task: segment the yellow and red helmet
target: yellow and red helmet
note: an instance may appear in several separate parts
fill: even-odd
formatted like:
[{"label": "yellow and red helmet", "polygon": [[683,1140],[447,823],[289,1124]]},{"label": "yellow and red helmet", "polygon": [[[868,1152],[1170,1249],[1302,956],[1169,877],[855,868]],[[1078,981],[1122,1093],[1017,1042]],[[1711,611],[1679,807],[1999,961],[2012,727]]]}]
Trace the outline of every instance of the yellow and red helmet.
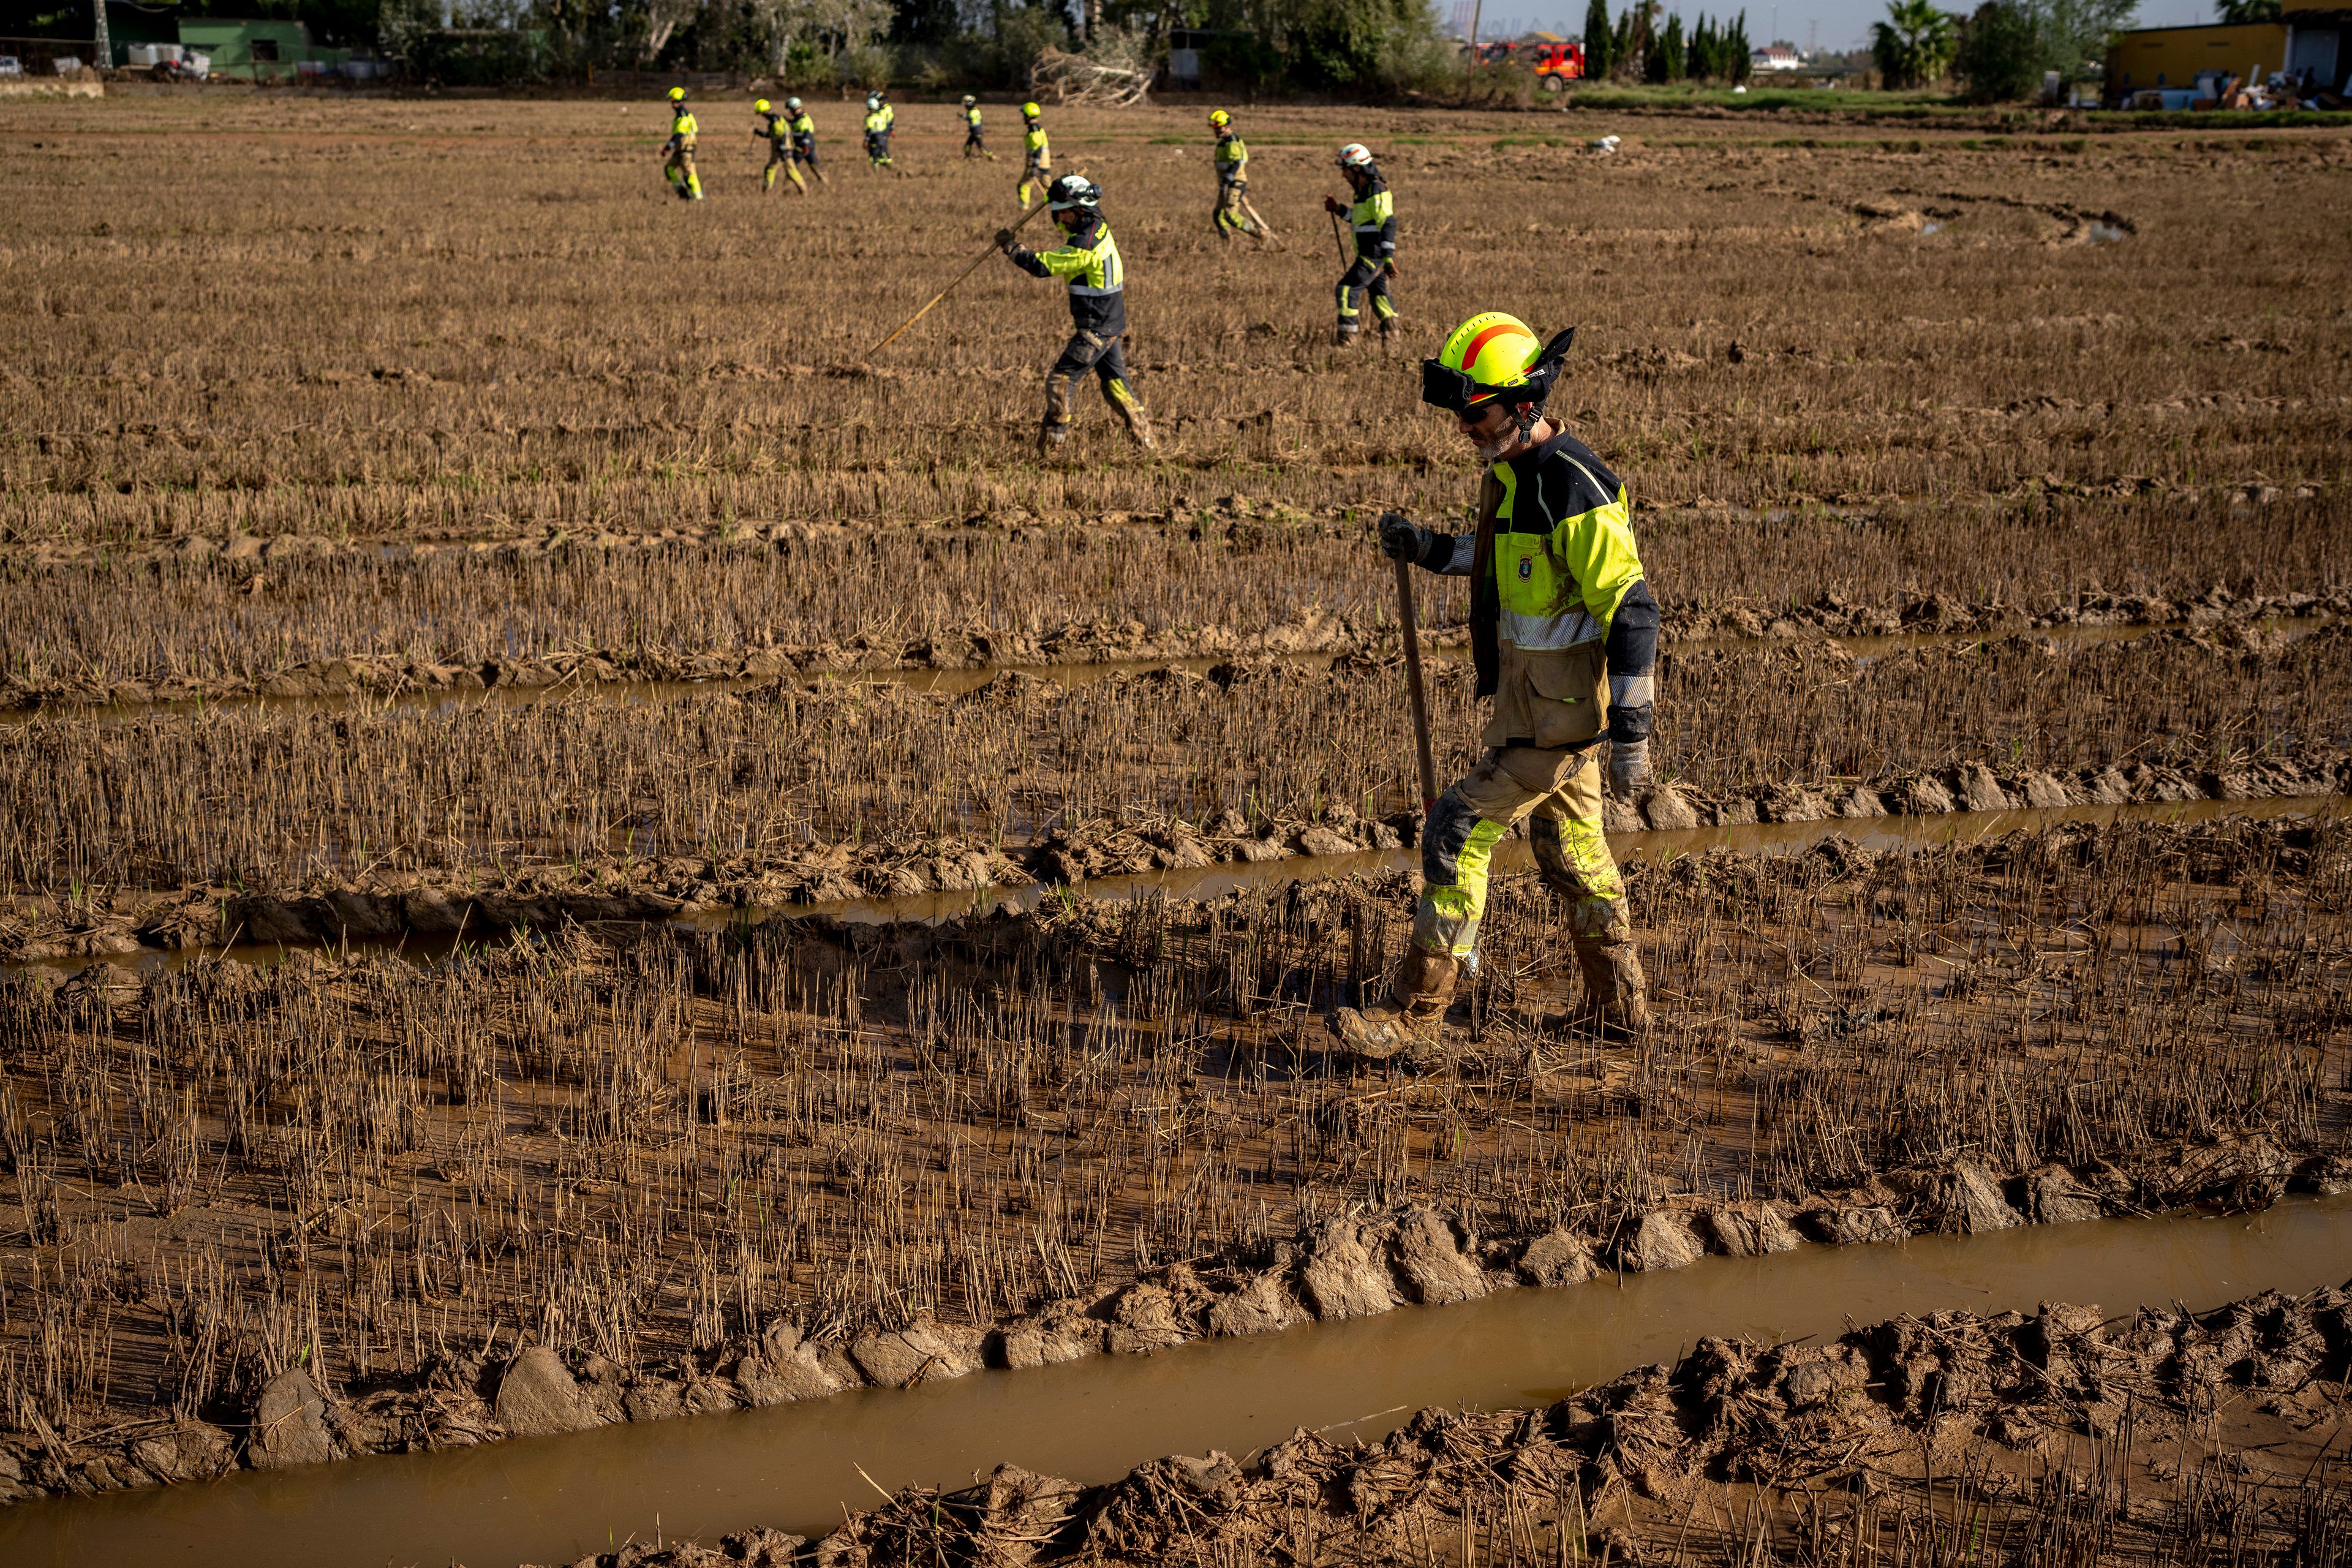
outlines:
[{"label": "yellow and red helmet", "polygon": [[1221,109],[1213,111],[1209,117],[1209,122],[1213,128],[1223,129],[1230,125],[1232,117],[1227,111]]},{"label": "yellow and red helmet", "polygon": [[1503,311],[1485,311],[1467,319],[1452,331],[1436,357],[1423,361],[1423,401],[1456,414],[1470,414],[1507,392],[1509,404],[1530,403],[1542,407],[1573,339],[1572,328],[1546,342],[1519,319]]},{"label": "yellow and red helmet", "polygon": [[682,87],[672,87],[667,93],[669,101],[674,104],[683,104],[688,97],[686,89]]}]

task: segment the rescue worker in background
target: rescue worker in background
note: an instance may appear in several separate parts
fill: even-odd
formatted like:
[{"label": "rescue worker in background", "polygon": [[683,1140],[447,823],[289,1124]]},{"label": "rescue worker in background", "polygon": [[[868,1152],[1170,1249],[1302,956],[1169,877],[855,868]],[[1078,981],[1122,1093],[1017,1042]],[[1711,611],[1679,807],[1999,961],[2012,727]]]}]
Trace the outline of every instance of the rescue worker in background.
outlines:
[{"label": "rescue worker in background", "polygon": [[1336,162],[1354,192],[1353,203],[1344,204],[1330,196],[1326,197],[1327,211],[1343,217],[1352,226],[1355,247],[1354,260],[1337,285],[1338,318],[1335,343],[1348,347],[1360,331],[1360,303],[1363,293],[1370,292],[1383,340],[1391,335],[1397,314],[1388,286],[1398,276],[1394,259],[1397,230],[1391,195],[1369,149],[1360,142],[1341,147]]},{"label": "rescue worker in background", "polygon": [[1023,103],[1024,165],[1017,193],[1023,210],[1027,211],[1032,205],[1031,193],[1033,183],[1040,195],[1045,195],[1052,181],[1050,147],[1042,121],[1040,106],[1033,100]]},{"label": "rescue worker in background", "polygon": [[[825,179],[819,165],[816,145],[816,133],[813,119],[805,110],[802,100],[796,96],[786,99],[787,127],[790,132],[792,159],[795,164],[803,164],[822,184]],[[793,177],[799,183],[796,171]]]},{"label": "rescue worker in background", "polygon": [[688,104],[686,89],[675,86],[667,91],[673,117],[670,135],[664,144],[666,177],[680,199],[701,200],[704,195],[693,158],[698,125]]},{"label": "rescue worker in background", "polygon": [[765,119],[765,126],[755,126],[751,132],[753,139],[766,138],[770,154],[761,177],[763,194],[772,192],[780,168],[803,195],[807,194],[806,185],[794,164],[790,129],[791,105],[798,100],[788,100],[787,111],[781,114],[773,110],[768,100],[760,99],[753,105],[754,115]]},{"label": "rescue worker in background", "polygon": [[863,125],[866,152],[871,166],[895,170],[890,149],[892,131],[895,121],[895,112],[885,101],[881,92],[870,92],[866,98]]},{"label": "rescue worker in background", "polygon": [[1121,338],[1127,328],[1123,266],[1118,245],[1099,208],[1100,189],[1080,173],[1057,179],[1045,193],[1051,220],[1065,232],[1061,247],[1040,254],[1019,247],[1014,230],[999,229],[995,244],[1016,266],[1038,278],[1066,277],[1074,333],[1046,376],[1045,413],[1038,441],[1042,455],[1066,442],[1071,426],[1075,385],[1091,369],[1138,444],[1150,450],[1155,444],[1148,415],[1129,384]]},{"label": "rescue worker in background", "polygon": [[966,160],[977,156],[994,162],[994,156],[985,146],[982,110],[975,97],[968,94],[961,99],[961,106],[967,127],[967,137],[962,149]]},{"label": "rescue worker in background", "polygon": [[1634,546],[1626,487],[1591,449],[1541,415],[1574,331],[1543,343],[1518,318],[1491,310],[1464,321],[1423,366],[1423,400],[1452,414],[1462,435],[1489,465],[1481,485],[1475,533],[1456,536],[1418,527],[1396,512],[1379,521],[1381,551],[1442,574],[1470,576],[1470,621],[1478,696],[1495,699],[1482,761],[1444,792],[1429,814],[1421,844],[1423,884],[1408,952],[1391,1000],[1370,1008],[1339,1010],[1331,1026],[1351,1050],[1376,1059],[1433,1038],[1461,975],[1474,971],[1494,847],[1525,818],[1541,878],[1569,902],[1570,938],[1586,993],[1580,1022],[1622,1036],[1638,1036],[1648,1023],[1644,976],[1635,952],[1623,884],[1602,834],[1602,781],[1594,752],[1608,739],[1607,793],[1627,801],[1647,782],[1659,615]]},{"label": "rescue worker in background", "polygon": [[1218,196],[1213,221],[1221,242],[1229,242],[1233,233],[1246,234],[1263,243],[1266,237],[1261,226],[1251,220],[1245,200],[1247,150],[1228,112],[1218,109],[1208,117],[1216,135],[1213,160],[1218,181]]}]

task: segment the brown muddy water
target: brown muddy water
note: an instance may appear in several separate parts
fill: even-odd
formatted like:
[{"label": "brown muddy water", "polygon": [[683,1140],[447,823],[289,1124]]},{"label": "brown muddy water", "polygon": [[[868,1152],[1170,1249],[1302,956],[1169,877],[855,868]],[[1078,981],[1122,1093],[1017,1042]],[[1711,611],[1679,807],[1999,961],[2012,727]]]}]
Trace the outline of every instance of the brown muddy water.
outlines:
[{"label": "brown muddy water", "polygon": [[[773,684],[775,677],[732,677],[689,680],[629,680],[506,687],[465,691],[423,690],[380,695],[357,690],[294,697],[248,695],[110,705],[56,704],[0,711],[0,728],[61,717],[124,721],[209,710],[252,709],[295,713],[354,710],[453,713],[478,707],[527,707],[539,702],[663,702],[748,690]],[[1201,676],[1219,665],[1261,657],[1315,669],[1328,667],[1338,655],[1317,652],[1267,655],[1229,654],[1180,658],[1122,658],[1083,663],[987,665],[962,668],[812,669],[786,679],[901,685],[920,692],[963,695],[1006,673],[1020,673],[1076,689],[1115,677],[1173,669]],[[2196,629],[2187,622],[2032,626],[2020,623],[1990,631],[1910,632],[1783,639],[1730,637],[1692,638],[1670,644],[1669,652],[1770,649],[1812,640],[1833,640],[1863,664],[1897,652],[1951,647],[2029,635],[2071,647],[2135,640],[2166,630]],[[2269,617],[2247,625],[2296,638],[2322,628],[2330,616]],[[1468,646],[1424,642],[1423,656],[1433,661],[1467,660]]]},{"label": "brown muddy water", "polygon": [[[2202,800],[1784,823],[1738,825],[1609,835],[1609,843],[1620,860],[1664,859],[1719,847],[1752,854],[1795,854],[1838,835],[1879,852],[1908,852],[2070,823],[2101,825],[2120,821],[2196,823],[2233,818],[2305,817],[2331,820],[2352,813],[2352,800],[2338,796],[2287,797],[2242,801]],[[1063,889],[1042,884],[780,906],[722,909],[669,922],[684,929],[713,931],[777,920],[828,917],[860,924],[936,923],[1002,909],[1034,910],[1050,897],[1116,901],[1156,893],[1177,899],[1209,900],[1236,889],[1418,868],[1419,850],[1403,848],[1156,871],[1093,879]],[[71,973],[100,961],[139,973],[179,967],[200,956],[218,956],[255,964],[277,963],[290,951],[288,944],[242,944],[227,948],[194,948],[107,956],[37,959],[26,965]],[[468,939],[446,935],[352,939],[348,949],[392,952],[422,963],[448,955],[462,945],[504,940],[504,932],[485,932]],[[1497,847],[1494,862],[1502,870],[1527,870],[1534,864],[1528,841],[1516,837]]]},{"label": "brown muddy water", "polygon": [[2175,1302],[2200,1310],[2262,1289],[2305,1290],[2352,1278],[2352,1197],[2286,1203],[2259,1215],[2178,1215],[1836,1248],[1813,1246],[1762,1259],[1710,1258],[1676,1273],[1610,1277],[1570,1289],[1507,1290],[1481,1301],[1297,1328],[1276,1335],[1198,1342],[1147,1357],[1099,1357],[1042,1370],[987,1373],[909,1391],[865,1391],[806,1404],[276,1472],[244,1471],[202,1485],[22,1503],[0,1511],[0,1560],[16,1568],[164,1563],[197,1568],[379,1568],[390,1564],[564,1563],[633,1538],[713,1536],[759,1524],[818,1535],[886,1489],[914,1483],[954,1486],[1003,1460],[1085,1483],[1108,1481],[1163,1453],[1253,1452],[1303,1426],[1377,1438],[1424,1405],[1497,1407],[1547,1403],[1635,1365],[1669,1361],[1706,1334],[1778,1342],[1837,1334],[1851,1323],[1957,1307],[1985,1314],[2053,1300],[2101,1305],[2111,1316]]}]

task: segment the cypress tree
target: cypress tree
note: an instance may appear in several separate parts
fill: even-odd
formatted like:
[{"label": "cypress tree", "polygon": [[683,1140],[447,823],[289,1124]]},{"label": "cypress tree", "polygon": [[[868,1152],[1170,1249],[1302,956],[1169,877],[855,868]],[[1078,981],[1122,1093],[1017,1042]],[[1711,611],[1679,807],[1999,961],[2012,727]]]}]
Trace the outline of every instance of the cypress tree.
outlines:
[{"label": "cypress tree", "polygon": [[1586,76],[1593,80],[1608,78],[1613,64],[1612,26],[1609,16],[1607,0],[1589,0],[1583,36]]}]

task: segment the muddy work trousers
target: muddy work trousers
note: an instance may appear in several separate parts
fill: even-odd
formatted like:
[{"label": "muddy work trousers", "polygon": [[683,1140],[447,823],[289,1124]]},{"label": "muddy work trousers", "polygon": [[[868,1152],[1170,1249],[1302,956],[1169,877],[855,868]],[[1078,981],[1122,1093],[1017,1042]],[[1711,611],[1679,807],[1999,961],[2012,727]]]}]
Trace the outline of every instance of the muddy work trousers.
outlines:
[{"label": "muddy work trousers", "polygon": [[702,189],[694,162],[694,148],[688,144],[672,146],[665,162],[665,175],[676,194],[690,199],[701,199]]},{"label": "muddy work trousers", "polygon": [[1105,397],[1126,423],[1130,433],[1144,446],[1152,444],[1148,416],[1129,384],[1121,341],[1118,336],[1104,337],[1082,330],[1075,332],[1046,375],[1045,413],[1040,433],[1041,446],[1055,446],[1066,438],[1071,424],[1076,386],[1090,371],[1099,379]]},{"label": "muddy work trousers", "polygon": [[780,143],[772,143],[769,160],[762,174],[762,189],[772,189],[780,171],[805,194],[806,186],[789,148]]},{"label": "muddy work trousers", "polygon": [[885,132],[878,134],[868,133],[864,141],[870,165],[877,167],[894,167],[890,145],[890,133]]},{"label": "muddy work trousers", "polygon": [[1221,183],[1213,216],[1214,226],[1221,240],[1235,233],[1248,235],[1255,233],[1257,227],[1250,219],[1245,205],[1246,181]]},{"label": "muddy work trousers", "polygon": [[983,132],[975,128],[968,130],[967,137],[962,148],[963,155],[966,159],[988,156]]},{"label": "muddy work trousers", "polygon": [[1336,290],[1339,331],[1350,334],[1360,328],[1360,308],[1362,296],[1369,291],[1375,312],[1383,321],[1394,319],[1398,313],[1391,296],[1390,281],[1379,259],[1360,256],[1338,282]]},{"label": "muddy work trousers", "polygon": [[1630,946],[1632,931],[1622,878],[1602,834],[1601,773],[1591,747],[1550,750],[1516,745],[1497,750],[1443,793],[1428,816],[1422,843],[1423,890],[1416,910],[1413,939],[1417,948],[1471,961],[1487,898],[1494,849],[1514,826],[1526,819],[1540,876],[1570,901],[1570,936],[1581,964],[1590,967],[1588,950]]}]

